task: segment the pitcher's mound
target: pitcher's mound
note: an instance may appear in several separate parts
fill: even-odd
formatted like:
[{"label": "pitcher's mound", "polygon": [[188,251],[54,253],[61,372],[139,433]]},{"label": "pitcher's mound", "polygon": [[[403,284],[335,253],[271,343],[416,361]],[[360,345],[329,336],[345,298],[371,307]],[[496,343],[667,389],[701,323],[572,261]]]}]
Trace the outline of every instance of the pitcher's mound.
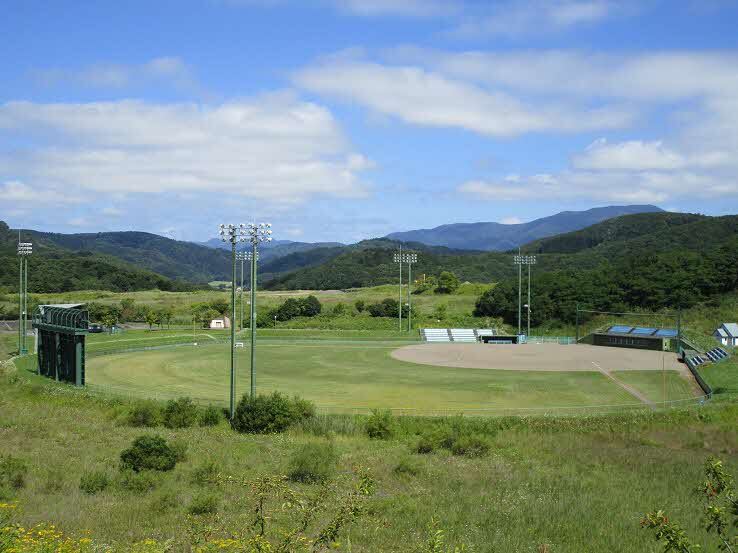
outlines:
[{"label": "pitcher's mound", "polygon": [[533,344],[518,345],[455,343],[424,343],[405,346],[395,350],[391,354],[394,358],[403,361],[421,364],[450,367],[509,370],[540,371],[582,371],[659,370],[670,370],[685,371],[684,365],[678,362],[676,354],[667,352],[583,345]]}]

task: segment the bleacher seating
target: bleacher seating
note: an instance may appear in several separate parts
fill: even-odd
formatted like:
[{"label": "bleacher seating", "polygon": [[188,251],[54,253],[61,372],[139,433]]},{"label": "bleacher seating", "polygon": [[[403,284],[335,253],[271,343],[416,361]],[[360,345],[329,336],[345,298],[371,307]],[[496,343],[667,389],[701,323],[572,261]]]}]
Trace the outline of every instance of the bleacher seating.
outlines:
[{"label": "bleacher seating", "polygon": [[727,351],[720,347],[716,347],[706,352],[705,354],[712,362],[716,363],[728,358],[729,356]]},{"label": "bleacher seating", "polygon": [[473,329],[449,329],[450,334],[453,342],[469,342],[473,343],[477,342],[477,338]]},{"label": "bleacher seating", "polygon": [[451,338],[449,334],[448,329],[443,329],[427,328],[422,330],[423,337],[425,341],[430,342],[450,342]]}]

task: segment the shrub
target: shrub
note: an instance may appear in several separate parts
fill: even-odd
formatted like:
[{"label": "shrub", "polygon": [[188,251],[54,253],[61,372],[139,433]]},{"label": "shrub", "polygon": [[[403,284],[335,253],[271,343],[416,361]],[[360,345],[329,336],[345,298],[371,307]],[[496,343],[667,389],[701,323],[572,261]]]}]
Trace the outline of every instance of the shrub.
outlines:
[{"label": "shrub", "polygon": [[91,495],[98,493],[106,489],[110,483],[110,480],[106,472],[100,471],[84,472],[81,478],[79,487],[82,492]]},{"label": "shrub", "polygon": [[193,497],[188,509],[189,514],[194,515],[203,515],[216,513],[218,509],[218,500],[213,494],[204,494]]},{"label": "shrub", "polygon": [[363,312],[365,310],[366,304],[364,300],[356,300],[354,304],[355,310],[359,313]]},{"label": "shrub", "polygon": [[188,445],[186,441],[178,439],[174,439],[169,444],[174,454],[176,462],[180,462],[185,460],[187,456]]},{"label": "shrub", "polygon": [[157,513],[164,513],[176,508],[179,504],[176,493],[167,490],[159,493],[151,500],[151,510]]},{"label": "shrub", "polygon": [[217,426],[222,418],[222,412],[216,407],[211,405],[206,408],[200,415],[199,424],[202,427],[211,426]]},{"label": "shrub", "polygon": [[131,492],[140,494],[148,492],[156,488],[160,482],[156,472],[148,470],[139,472],[135,472],[132,470],[124,470],[121,474],[119,483],[121,488]]},{"label": "shrub", "polygon": [[0,458],[0,488],[4,488],[8,490],[15,491],[25,487],[25,480],[27,473],[27,467],[23,461],[9,455],[2,455]]},{"label": "shrub", "polygon": [[394,418],[389,410],[373,410],[366,422],[366,432],[369,437],[375,439],[390,439],[394,434],[396,424]]},{"label": "shrub", "polygon": [[316,316],[320,314],[322,309],[322,305],[315,295],[310,295],[305,298],[301,300],[301,315],[308,317],[312,317]]},{"label": "shrub", "polygon": [[163,422],[166,427],[174,429],[179,428],[185,428],[194,425],[197,420],[197,408],[189,397],[183,397],[176,400],[170,400],[164,409],[162,415]]},{"label": "shrub", "polygon": [[60,492],[64,486],[64,472],[58,467],[52,467],[47,470],[45,478],[41,486],[41,490],[45,493],[50,494]]},{"label": "shrub", "polygon": [[167,443],[165,439],[159,436],[142,435],[136,438],[133,442],[132,446],[121,453],[121,468],[139,472],[145,470],[168,471],[175,467],[177,460],[177,452]]},{"label": "shrub", "polygon": [[434,439],[428,436],[421,436],[415,446],[414,451],[419,454],[428,454],[433,453],[436,447],[436,443]]},{"label": "shrub", "polygon": [[450,449],[453,454],[458,456],[479,457],[487,455],[490,449],[490,444],[484,437],[477,435],[462,435],[456,439]]},{"label": "shrub", "polygon": [[236,431],[244,433],[273,433],[285,431],[293,422],[314,415],[314,407],[310,402],[296,398],[291,400],[277,391],[269,395],[260,395],[255,397],[245,394],[238,404],[231,425]]},{"label": "shrub", "polygon": [[219,467],[214,461],[209,461],[200,465],[193,470],[191,478],[193,483],[202,486],[213,484],[217,482],[217,478],[220,471]]},{"label": "shrub", "polygon": [[328,479],[334,474],[338,457],[337,453],[332,443],[308,443],[299,448],[293,456],[291,460],[288,475],[292,481],[307,483],[317,483],[322,482]]},{"label": "shrub", "polygon": [[128,425],[136,427],[154,427],[159,425],[161,421],[161,413],[158,405],[153,402],[146,401],[135,404],[129,413],[127,419]]},{"label": "shrub", "polygon": [[293,416],[296,422],[309,419],[315,417],[316,411],[315,405],[311,401],[295,396],[292,398]]},{"label": "shrub", "polygon": [[401,459],[397,466],[394,468],[394,472],[399,475],[403,475],[416,476],[421,472],[421,468],[419,463],[414,458],[406,457]]}]

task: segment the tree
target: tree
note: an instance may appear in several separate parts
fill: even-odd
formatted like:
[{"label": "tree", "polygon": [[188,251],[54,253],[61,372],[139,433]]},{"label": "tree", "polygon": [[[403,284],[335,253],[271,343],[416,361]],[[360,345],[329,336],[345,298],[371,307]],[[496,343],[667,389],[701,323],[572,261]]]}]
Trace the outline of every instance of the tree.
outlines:
[{"label": "tree", "polygon": [[214,310],[220,315],[224,315],[228,312],[230,308],[230,304],[226,299],[222,298],[218,298],[210,302],[209,306]]},{"label": "tree", "polygon": [[278,321],[286,321],[299,316],[302,314],[302,305],[301,301],[295,298],[288,298],[274,313]]},{"label": "tree", "polygon": [[162,322],[166,323],[168,330],[170,327],[171,321],[173,317],[173,312],[171,308],[166,308],[161,311],[161,314]]},{"label": "tree", "polygon": [[[705,464],[705,480],[697,487],[697,492],[703,499],[704,519],[704,527],[708,534],[715,534],[717,549],[729,552],[738,551],[738,495],[735,490],[733,477],[726,470],[721,460],[710,457]],[[674,552],[679,553],[695,553],[702,549],[699,545],[693,544],[683,529],[676,523],[670,520],[663,510],[648,512],[641,521],[641,526],[655,531],[655,539],[663,544],[664,553]],[[716,550],[711,547],[704,550]]]},{"label": "tree", "polygon": [[145,321],[149,326],[149,330],[151,331],[154,324],[156,324],[158,320],[158,317],[156,313],[152,310],[148,310],[145,315]]},{"label": "tree", "polygon": [[356,300],[354,304],[354,306],[357,312],[360,313],[364,311],[366,306],[364,300]]},{"label": "tree", "polygon": [[314,295],[310,295],[301,300],[301,315],[308,317],[313,317],[321,314],[322,306],[319,300]]},{"label": "tree", "polygon": [[440,275],[438,281],[438,285],[435,290],[436,293],[443,294],[450,294],[454,292],[458,288],[460,284],[459,280],[454,273],[447,271],[443,271]]},{"label": "tree", "polygon": [[111,313],[107,313],[109,314],[104,315],[102,319],[102,324],[109,329],[109,332],[112,333],[113,328],[116,323],[116,319],[114,315]]}]

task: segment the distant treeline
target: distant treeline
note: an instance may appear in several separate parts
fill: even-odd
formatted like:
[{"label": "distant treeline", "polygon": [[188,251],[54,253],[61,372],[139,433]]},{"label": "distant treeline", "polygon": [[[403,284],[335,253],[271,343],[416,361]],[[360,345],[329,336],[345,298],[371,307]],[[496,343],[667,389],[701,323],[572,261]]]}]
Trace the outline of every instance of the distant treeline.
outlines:
[{"label": "distant treeline", "polygon": [[[603,263],[595,269],[540,272],[534,270],[532,279],[531,324],[535,326],[553,319],[568,323],[574,323],[577,302],[584,308],[607,311],[618,311],[634,309],[658,310],[690,307],[698,303],[715,299],[721,294],[734,290],[738,287],[738,237],[734,237],[722,245],[708,249],[703,253],[676,250],[655,254],[630,254],[618,260]],[[475,315],[501,317],[511,325],[517,321],[518,303],[518,278],[507,278],[481,296],[476,304]]]}]

